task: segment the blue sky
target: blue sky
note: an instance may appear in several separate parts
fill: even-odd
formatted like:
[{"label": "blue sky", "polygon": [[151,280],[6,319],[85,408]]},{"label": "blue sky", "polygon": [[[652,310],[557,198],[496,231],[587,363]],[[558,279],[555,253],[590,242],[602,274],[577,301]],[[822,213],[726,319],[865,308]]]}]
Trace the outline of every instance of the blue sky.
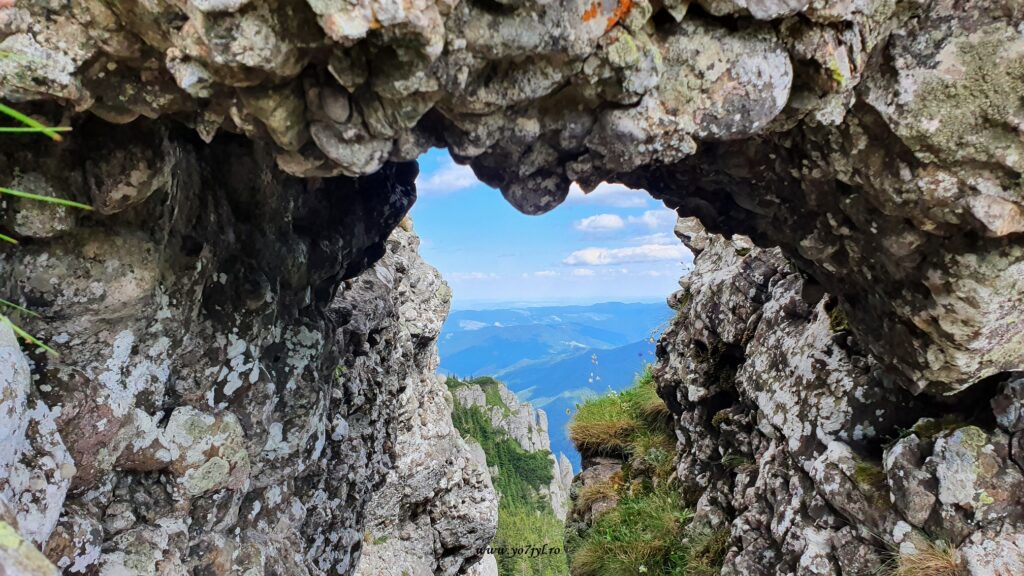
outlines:
[{"label": "blue sky", "polygon": [[479,182],[469,167],[456,165],[445,150],[434,149],[419,158],[418,199],[410,213],[421,242],[421,252],[426,261],[439,269],[454,291],[454,308],[475,308],[528,304],[578,304],[611,301],[661,301],[677,288],[680,275],[692,256],[672,233],[676,215],[642,191],[631,190],[620,185],[603,185],[587,196],[575,188],[565,203],[544,216],[523,216],[502,198],[500,192]]}]

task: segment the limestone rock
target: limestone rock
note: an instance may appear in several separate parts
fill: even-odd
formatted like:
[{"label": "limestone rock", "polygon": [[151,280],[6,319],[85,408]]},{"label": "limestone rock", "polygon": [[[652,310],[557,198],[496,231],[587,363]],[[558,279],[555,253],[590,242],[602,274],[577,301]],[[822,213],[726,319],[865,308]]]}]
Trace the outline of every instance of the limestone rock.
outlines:
[{"label": "limestone rock", "polygon": [[[435,348],[431,346],[416,358],[418,373],[411,375],[397,403],[398,434],[395,443],[396,461],[382,487],[375,492],[368,508],[362,557],[355,574],[367,576],[401,576],[405,574],[459,574],[482,559],[484,550],[493,538],[497,523],[497,498],[479,445],[467,445],[451,422],[450,397],[443,378],[434,374],[439,362]],[[438,272],[423,262],[415,251],[419,240],[401,227],[394,231],[388,243],[389,252],[371,273],[395,277],[396,298],[402,302],[399,313],[402,326],[415,340],[435,342],[448,310],[450,291]]]},{"label": "limestone rock", "polygon": [[[673,297],[679,312],[659,342],[655,379],[675,416],[677,444],[677,476],[686,494],[696,494],[696,521],[731,527],[732,538],[722,574],[782,574],[809,568],[820,574],[866,573],[879,569],[884,559],[877,552],[877,538],[897,548],[908,538],[939,535],[963,546],[960,562],[974,574],[1001,573],[994,550],[1013,555],[1024,509],[1013,495],[1024,489],[1020,467],[1011,461],[1011,438],[1000,428],[986,430],[966,423],[977,414],[992,410],[1001,426],[1012,426],[1016,379],[1006,376],[995,399],[970,395],[957,401],[914,396],[889,378],[852,332],[834,297],[799,273],[776,249],[753,248],[737,237],[728,240],[705,233],[693,220],[677,225],[677,234],[700,249],[681,293]],[[727,455],[740,466],[725,465]]]},{"label": "limestone rock", "polygon": [[42,546],[50,536],[58,522],[71,480],[76,471],[75,465],[64,444],[57,427],[59,411],[54,411],[35,393],[28,361],[19,348],[19,343],[10,325],[0,321],[0,511],[4,512],[4,528],[11,539],[25,539],[24,545],[11,541],[10,550],[22,550],[16,554],[31,561],[33,546]]},{"label": "limestone rock", "polygon": [[[587,191],[607,180],[647,189],[682,215],[699,217],[713,231],[747,236],[760,246],[777,246],[836,297],[863,345],[913,389],[952,393],[1001,372],[1019,369],[1024,352],[1020,333],[1004,327],[1022,318],[1022,162],[1020,93],[1024,87],[1022,14],[1014,0],[970,0],[961,6],[935,0],[893,3],[887,0],[700,0],[701,12],[686,11],[687,1],[500,1],[501,10],[465,0],[350,1],[245,0],[164,3],[87,1],[74,4],[32,3],[1,8],[0,49],[15,56],[0,61],[1,94],[60,121],[61,117],[45,100],[119,124],[143,118],[190,126],[207,142],[218,132],[236,133],[267,144],[283,170],[307,178],[368,175],[394,160],[410,160],[431,145],[445,146],[516,207],[529,214],[549,211],[564,201],[573,181]],[[133,172],[116,194],[145,194],[147,175]]]},{"label": "limestone rock", "polygon": [[611,495],[605,495],[586,504],[581,503],[579,496],[583,489],[594,486],[616,481],[621,475],[623,461],[611,458],[599,457],[584,461],[581,471],[572,480],[570,488],[571,505],[566,518],[566,532],[567,538],[583,535],[600,515],[614,508],[618,503],[618,497]]},{"label": "limestone rock", "polygon": [[[82,172],[117,176],[114,166],[137,167],[147,176],[130,182],[140,190],[129,203],[109,202],[116,210],[78,218],[73,229],[0,254],[0,285],[7,298],[30,306],[41,318],[22,318],[25,328],[62,352],[59,357],[33,353],[32,377],[11,336],[4,339],[4,436],[0,496],[12,509],[22,535],[67,574],[115,570],[223,574],[261,569],[283,573],[349,573],[357,563],[363,542],[365,507],[390,468],[398,392],[418,374],[417,355],[432,353],[434,332],[403,326],[393,275],[366,269],[384,254],[386,239],[412,201],[415,167],[394,165],[367,179],[329,178],[311,187],[276,170],[272,152],[237,137],[219,137],[211,145],[155,125],[112,127],[93,123],[79,125],[76,139],[56,148],[45,143],[0,141],[5,161],[14,160],[28,173],[63,174],[76,195],[118,182],[99,178],[91,186]],[[94,128],[121,147],[123,155],[110,156],[107,147],[88,144]]]},{"label": "limestone rock", "polygon": [[[541,213],[561,204],[573,182],[589,191],[605,180],[643,189],[730,242],[685,226],[699,268],[671,300],[681,314],[660,343],[658,382],[679,422],[678,480],[699,496],[703,519],[737,526],[725,573],[755,573],[768,562],[780,571],[855,572],[874,562],[871,534],[895,534],[915,525],[955,535],[975,572],[1010,570],[1020,534],[1017,504],[1004,495],[1018,491],[1022,441],[1014,381],[1024,364],[1024,269],[1022,165],[1023,15],[1017,0],[836,0],[705,0],[688,12],[686,2],[401,1],[233,0],[154,2],[85,1],[0,3],[0,97],[41,121],[75,128],[64,142],[0,138],[0,187],[23,186],[94,204],[89,215],[18,201],[6,202],[2,223],[31,242],[0,254],[0,293],[42,314],[25,326],[66,353],[55,359],[32,352],[34,382],[17,367],[0,374],[9,386],[4,498],[17,513],[41,520],[17,528],[64,569],[89,572],[133,563],[157,571],[351,573],[359,560],[365,505],[392,465],[396,401],[428,340],[403,332],[391,274],[351,281],[385,255],[385,241],[412,203],[415,168],[404,163],[431,146],[443,146],[524,213]],[[199,458],[167,431],[174,414],[223,440]],[[911,440],[901,434],[940,411],[963,417]],[[724,454],[757,464],[723,471]]]},{"label": "limestone rock", "polygon": [[500,382],[492,381],[501,401],[497,404],[489,403],[486,395],[480,385],[470,383],[455,390],[454,396],[462,406],[480,408],[487,413],[494,427],[506,433],[526,451],[531,452],[550,449],[550,440],[547,427],[547,417],[544,411],[518,399],[509,389]]}]

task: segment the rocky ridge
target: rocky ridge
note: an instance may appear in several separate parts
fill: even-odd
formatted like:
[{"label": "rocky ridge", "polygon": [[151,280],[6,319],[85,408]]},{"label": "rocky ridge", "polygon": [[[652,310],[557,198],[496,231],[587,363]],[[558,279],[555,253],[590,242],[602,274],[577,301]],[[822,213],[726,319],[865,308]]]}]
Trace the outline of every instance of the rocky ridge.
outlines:
[{"label": "rocky ridge", "polygon": [[452,392],[455,401],[462,407],[479,409],[487,415],[493,428],[506,434],[527,452],[548,452],[552,465],[552,479],[548,487],[543,488],[541,496],[550,503],[552,510],[557,518],[564,521],[569,504],[569,489],[573,476],[572,466],[566,454],[555,455],[550,453],[550,439],[545,411],[520,400],[503,383],[489,378],[484,378],[461,383]]},{"label": "rocky ridge", "polygon": [[397,436],[394,444],[395,462],[382,487],[374,493],[365,516],[366,525],[361,560],[355,572],[356,576],[396,576],[424,574],[451,575],[464,573],[478,561],[493,537],[497,523],[497,500],[488,472],[485,458],[479,446],[465,443],[451,421],[451,398],[443,378],[435,374],[438,363],[435,343],[447,312],[451,293],[437,271],[422,261],[417,252],[418,238],[401,227],[393,232],[388,242],[388,253],[375,267],[363,274],[395,278],[395,298],[399,305],[400,321],[411,337],[424,343],[426,351],[419,360],[417,372],[413,374],[398,398],[396,407]]}]

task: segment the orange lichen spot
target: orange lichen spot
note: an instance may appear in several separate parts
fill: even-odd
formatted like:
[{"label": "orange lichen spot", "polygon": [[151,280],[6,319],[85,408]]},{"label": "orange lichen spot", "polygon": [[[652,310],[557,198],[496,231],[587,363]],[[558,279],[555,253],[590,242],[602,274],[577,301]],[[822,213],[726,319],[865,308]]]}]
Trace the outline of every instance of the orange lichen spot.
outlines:
[{"label": "orange lichen spot", "polygon": [[377,30],[382,28],[382,24],[378,18],[376,12],[375,7],[371,6],[370,11],[371,19],[368,25],[369,30]]},{"label": "orange lichen spot", "polygon": [[597,16],[600,9],[600,2],[595,0],[583,14],[582,18],[583,22],[588,22],[593,19]]},{"label": "orange lichen spot", "polygon": [[632,0],[618,0],[616,8],[612,15],[607,20],[606,32],[610,30],[618,22],[623,18],[627,16],[632,6],[633,2]]}]

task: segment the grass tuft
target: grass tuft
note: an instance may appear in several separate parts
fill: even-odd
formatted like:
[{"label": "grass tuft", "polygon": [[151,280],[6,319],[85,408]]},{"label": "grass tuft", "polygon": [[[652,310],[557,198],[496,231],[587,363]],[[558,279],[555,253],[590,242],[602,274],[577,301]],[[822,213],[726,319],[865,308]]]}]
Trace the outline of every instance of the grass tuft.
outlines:
[{"label": "grass tuft", "polygon": [[576,502],[578,506],[585,508],[589,508],[594,504],[602,500],[612,498],[617,498],[623,482],[621,473],[616,473],[605,481],[592,483],[585,486],[580,490]]},{"label": "grass tuft", "polygon": [[71,131],[71,127],[49,127],[39,128],[19,126],[20,127],[12,127],[0,126],[0,133],[43,133],[52,132],[67,132]]},{"label": "grass tuft", "polygon": [[619,394],[611,394],[587,400],[581,404],[569,425],[569,437],[582,454],[624,454],[638,423]]},{"label": "grass tuft", "polygon": [[711,530],[707,529],[699,529],[690,532],[687,543],[687,576],[717,576],[720,572],[728,547],[730,532],[726,529]]},{"label": "grass tuft", "polygon": [[600,516],[583,538],[573,556],[572,569],[573,576],[621,576],[647,574],[686,574],[688,560],[680,543],[685,536],[684,532],[692,515],[683,505],[677,492],[671,488],[640,495],[622,497],[615,508]]},{"label": "grass tuft", "polygon": [[589,399],[578,406],[577,411],[569,425],[569,436],[581,453],[625,456],[632,448],[635,436],[651,431],[672,437],[672,415],[665,403],[658,395],[649,364],[639,375],[631,387],[623,391]]},{"label": "grass tuft", "polygon": [[957,551],[955,547],[943,541],[933,541],[920,537],[914,544],[917,553],[895,553],[883,573],[887,576],[964,576],[966,572],[959,562]]},{"label": "grass tuft", "polygon": [[42,202],[80,209],[89,211],[93,210],[92,206],[77,202],[60,198],[29,193],[8,188],[0,187],[0,194],[4,194],[17,197],[29,199]]}]

